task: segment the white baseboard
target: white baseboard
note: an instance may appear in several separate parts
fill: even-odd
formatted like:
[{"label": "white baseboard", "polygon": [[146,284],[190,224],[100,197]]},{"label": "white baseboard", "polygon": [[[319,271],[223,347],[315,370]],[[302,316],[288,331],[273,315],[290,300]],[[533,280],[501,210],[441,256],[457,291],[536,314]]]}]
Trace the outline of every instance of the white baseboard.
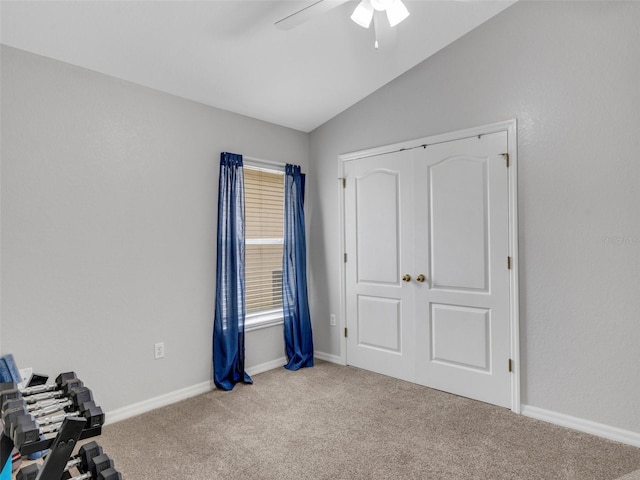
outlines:
[{"label": "white baseboard", "polygon": [[211,391],[214,387],[212,381],[208,381],[188,387],[165,394],[127,406],[108,412],[107,411],[105,425],[121,421],[161,407],[166,406],[191,397]]},{"label": "white baseboard", "polygon": [[528,405],[522,405],[521,414],[533,418],[547,422],[591,434],[640,448],[640,433],[629,431],[583,419]]},{"label": "white baseboard", "polygon": [[314,357],[320,360],[323,360],[328,362],[337,364],[342,365],[344,365],[344,363],[341,358],[341,357],[336,355],[330,354],[324,352],[314,351]]},{"label": "white baseboard", "polygon": [[246,371],[250,376],[254,375],[278,368],[282,368],[287,362],[286,356],[276,359],[262,364],[247,368]]},{"label": "white baseboard", "polygon": [[[107,412],[105,425],[121,421],[189,398],[198,395],[208,392],[216,388],[212,381],[207,381],[192,386],[181,389],[146,400],[111,411]],[[262,364],[247,368],[247,373],[251,376],[281,367],[286,364],[286,358],[282,357]]]}]

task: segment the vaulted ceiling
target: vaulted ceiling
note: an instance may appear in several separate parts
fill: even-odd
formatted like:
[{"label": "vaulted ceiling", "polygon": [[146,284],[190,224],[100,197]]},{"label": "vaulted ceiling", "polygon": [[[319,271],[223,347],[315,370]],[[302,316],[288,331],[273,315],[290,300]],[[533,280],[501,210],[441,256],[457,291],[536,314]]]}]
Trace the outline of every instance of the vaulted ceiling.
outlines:
[{"label": "vaulted ceiling", "polygon": [[276,29],[275,22],[311,4],[315,0],[255,1],[240,0],[214,1],[55,1],[1,1],[0,6],[2,43],[202,103],[299,130],[309,132],[511,5],[514,0],[486,1],[404,1],[412,15],[392,30],[383,16],[376,20],[380,48],[375,50],[373,28],[365,29],[349,20],[357,2],[349,1],[316,16],[290,30]]}]

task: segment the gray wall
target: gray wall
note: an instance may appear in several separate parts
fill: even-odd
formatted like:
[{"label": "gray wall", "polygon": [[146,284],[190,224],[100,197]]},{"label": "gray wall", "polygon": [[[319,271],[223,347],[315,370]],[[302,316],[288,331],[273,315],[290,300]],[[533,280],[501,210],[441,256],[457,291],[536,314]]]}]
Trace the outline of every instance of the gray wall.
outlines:
[{"label": "gray wall", "polygon": [[[19,363],[50,374],[73,368],[93,387],[100,404],[111,410],[211,379],[210,343],[213,308],[218,153],[227,150],[310,167],[307,210],[310,263],[310,291],[316,350],[335,355],[340,353],[339,330],[329,326],[329,313],[339,314],[338,265],[338,154],[517,117],[519,124],[519,155],[522,385],[523,403],[639,432],[640,364],[640,214],[640,161],[640,54],[640,4],[632,2],[527,2],[523,0],[309,135],[235,115],[7,47],[2,46],[1,251],[0,352],[14,352]],[[247,334],[247,362],[250,367],[282,356],[281,331],[266,329]],[[153,361],[153,342],[166,341],[167,358]]]},{"label": "gray wall", "polygon": [[309,204],[312,300],[316,349],[337,356],[340,352],[339,328],[329,327],[329,313],[339,314],[338,155],[347,152],[510,119],[517,118],[519,150],[519,219],[522,382],[523,403],[640,433],[640,291],[640,50],[640,2],[535,2],[521,1],[313,132],[310,141],[312,197]]},{"label": "gray wall", "polygon": [[[220,151],[230,151],[275,161],[297,163],[307,170],[308,135],[209,107],[15,49],[2,46],[1,281],[1,352],[13,352],[19,365],[53,375],[73,368],[95,392],[96,400],[108,411],[211,379],[211,339],[214,306],[218,168]],[[247,333],[247,367],[284,357],[281,326]],[[153,359],[153,343],[165,341],[166,357],[158,361]]]}]

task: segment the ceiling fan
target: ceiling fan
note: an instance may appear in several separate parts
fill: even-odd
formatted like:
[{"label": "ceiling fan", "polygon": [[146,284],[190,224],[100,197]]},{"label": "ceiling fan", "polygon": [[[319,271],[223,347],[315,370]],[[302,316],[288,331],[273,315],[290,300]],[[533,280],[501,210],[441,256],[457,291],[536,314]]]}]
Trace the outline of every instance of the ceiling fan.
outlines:
[{"label": "ceiling fan", "polygon": [[[351,17],[354,22],[365,28],[369,28],[374,16],[375,11],[382,12],[386,12],[389,24],[392,28],[410,15],[402,0],[361,0],[358,4]],[[320,14],[324,13],[345,3],[350,0],[316,0],[315,2],[274,23],[276,27],[283,30],[289,30],[294,28]]]}]

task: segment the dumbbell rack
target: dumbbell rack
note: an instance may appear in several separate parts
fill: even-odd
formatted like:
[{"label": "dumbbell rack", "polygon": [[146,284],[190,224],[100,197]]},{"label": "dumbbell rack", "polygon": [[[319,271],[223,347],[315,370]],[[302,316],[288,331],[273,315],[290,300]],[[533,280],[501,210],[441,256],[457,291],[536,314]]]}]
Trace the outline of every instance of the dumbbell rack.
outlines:
[{"label": "dumbbell rack", "polygon": [[[25,456],[45,450],[50,450],[37,476],[37,480],[60,480],[63,476],[65,468],[79,440],[101,435],[103,427],[99,426],[86,428],[87,424],[92,424],[85,418],[66,415],[54,438],[46,438],[42,436],[37,440],[24,443],[20,445],[14,445],[14,440],[5,435],[5,427],[0,420],[1,459],[0,470],[4,469],[5,463],[11,455],[12,450],[17,447],[21,455]],[[75,373],[69,371],[75,379]],[[59,378],[65,375],[60,373]],[[0,480],[5,480],[4,475]]]},{"label": "dumbbell rack", "polygon": [[[64,420],[62,425],[55,438],[48,439],[27,443],[20,448],[21,455],[27,455],[47,449],[51,449],[38,476],[38,480],[60,480],[63,475],[65,467],[72,454],[79,440],[101,435],[102,426],[85,429],[86,420],[81,418],[69,417]],[[1,442],[3,460],[9,457],[14,446],[12,440],[0,433],[2,437]]]},{"label": "dumbbell rack", "polygon": [[[49,449],[58,437],[47,439],[46,439],[26,444],[19,449],[21,454],[24,456],[44,450]],[[103,427],[100,426],[82,430],[79,437],[76,441],[101,435],[102,428]],[[61,429],[58,434],[59,436],[62,431]],[[82,421],[86,423],[85,419]]]}]

